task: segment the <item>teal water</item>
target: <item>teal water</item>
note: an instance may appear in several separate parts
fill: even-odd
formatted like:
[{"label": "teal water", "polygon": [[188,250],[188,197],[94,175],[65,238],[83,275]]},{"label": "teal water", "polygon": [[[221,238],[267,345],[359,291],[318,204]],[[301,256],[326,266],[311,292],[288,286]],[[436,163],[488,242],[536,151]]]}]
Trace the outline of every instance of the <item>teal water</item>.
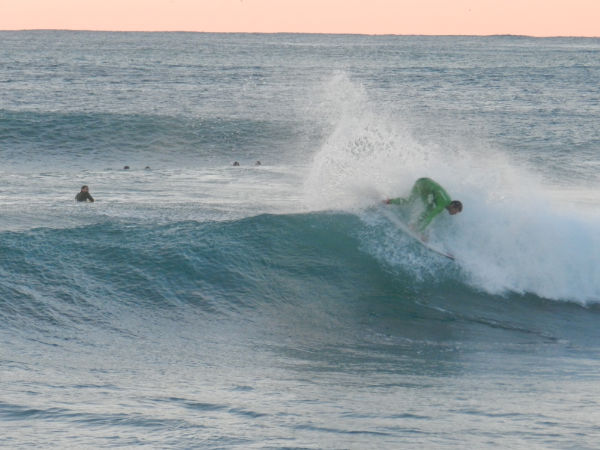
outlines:
[{"label": "teal water", "polygon": [[[509,37],[387,37],[307,35],[244,35],[181,33],[43,32],[0,32],[0,363],[0,430],[4,447],[301,448],[593,448],[597,447],[600,292],[600,206],[599,187],[600,40]],[[406,194],[417,177],[432,176],[465,205],[463,214],[435,219],[429,240],[456,255],[456,264],[429,252],[386,220],[382,198]],[[95,204],[76,204],[73,199],[82,184],[89,184]]]}]

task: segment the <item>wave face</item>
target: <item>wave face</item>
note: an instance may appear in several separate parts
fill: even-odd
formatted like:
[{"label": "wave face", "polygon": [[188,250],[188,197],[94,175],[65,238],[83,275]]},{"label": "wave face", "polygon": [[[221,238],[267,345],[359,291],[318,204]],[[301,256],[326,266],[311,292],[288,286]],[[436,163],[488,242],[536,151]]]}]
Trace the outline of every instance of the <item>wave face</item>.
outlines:
[{"label": "wave face", "polygon": [[[105,221],[90,225],[62,229],[38,228],[23,232],[5,232],[1,234],[0,246],[5,257],[2,262],[3,322],[20,326],[31,320],[52,323],[58,317],[92,321],[98,310],[111,312],[117,305],[150,310],[186,306],[212,317],[224,317],[244,311],[261,314],[263,307],[276,307],[282,303],[302,309],[307,301],[314,306],[325,302],[343,309],[374,299],[412,302],[422,297],[444,297],[452,307],[459,307],[462,297],[472,297],[489,305],[503,298],[528,305],[547,304],[546,300],[514,294],[502,297],[494,296],[473,288],[468,270],[431,252],[403,233],[376,210],[368,224],[359,215],[327,212],[279,215],[264,214],[240,220],[202,222],[186,221],[157,225],[124,221]],[[495,319],[512,320],[512,313],[508,311]]]},{"label": "wave face", "polygon": [[[535,39],[505,36],[481,38],[170,33],[99,33],[46,31],[0,33],[0,175],[0,361],[3,391],[0,401],[3,443],[11,447],[36,447],[377,448],[457,446],[468,447],[595,447],[600,330],[600,208],[598,172],[599,39]],[[440,215],[427,230],[430,242],[455,254],[455,263],[434,254],[397,228],[390,216],[406,213],[381,199],[405,195],[419,176],[432,176],[466,206],[459,216]],[[97,202],[77,205],[73,197],[86,183]]]},{"label": "wave face", "polygon": [[[347,214],[310,213],[290,215],[261,215],[241,220],[204,222],[186,221],[160,225],[137,224],[108,221],[81,227],[61,229],[35,229],[25,232],[2,232],[1,248],[6,257],[2,263],[4,276],[2,281],[3,321],[20,325],[31,320],[52,321],[59,317],[93,321],[93,317],[125,304],[128,308],[158,310],[182,305],[217,318],[243,311],[260,315],[264,307],[290,304],[297,308],[324,303],[347,308],[373,295],[387,297],[399,288],[408,295],[415,295],[425,289],[432,293],[454,283],[457,291],[469,288],[461,285],[455,269],[444,268],[434,256],[425,254],[418,245],[405,241],[404,248],[413,259],[422,258],[439,267],[436,282],[418,282],[410,271],[403,272],[402,267],[385,266],[367,251],[360,239],[367,230],[357,216]],[[444,270],[449,274],[439,279]]]},{"label": "wave face", "polygon": [[[472,383],[493,399],[505,383],[536,377],[538,364],[560,363],[561,369],[580,373],[571,386],[587,390],[586,365],[595,363],[598,309],[522,295],[494,296],[471,288],[461,269],[401,235],[389,250],[372,253],[373,236],[380,236],[380,245],[387,246],[395,228],[384,222],[369,226],[357,215],[338,213],[306,213],[286,215],[265,214],[239,220],[206,222],[186,221],[158,225],[111,221],[73,228],[43,228],[0,234],[1,265],[0,300],[4,362],[10,387],[0,409],[13,442],[21,442],[20,429],[28,424],[52,423],[60,441],[106,442],[110,439],[102,430],[124,429],[123,441],[135,446],[140,434],[155,442],[168,442],[171,427],[187,431],[174,439],[189,446],[198,439],[217,439],[231,444],[237,440],[219,424],[229,421],[251,427],[244,440],[263,442],[258,430],[267,425],[276,441],[298,432],[303,443],[315,439],[332,448],[340,440],[350,446],[377,439],[385,446],[406,433],[407,422],[426,428],[439,420],[429,401],[415,399],[382,415],[379,403],[389,396],[432,395],[445,379],[462,380],[447,393],[436,394],[439,401],[453,409],[464,400],[454,390]],[[332,387],[348,377],[355,391],[375,404],[355,403],[354,394],[342,402],[348,415],[342,424],[323,426],[314,424],[311,417],[331,414],[322,396],[341,396],[349,386]],[[514,398],[451,414],[481,416],[490,428],[509,413]],[[45,397],[28,401],[21,393],[28,384]],[[525,407],[514,420],[535,420],[539,413]],[[556,382],[555,374],[537,384],[545,391]],[[546,394],[541,407],[554,408],[555,396]],[[286,389],[300,389],[285,399],[279,398]],[[205,430],[206,421],[218,424],[218,430]],[[381,435],[380,423],[392,421]],[[543,417],[560,417],[561,413],[544,413]],[[353,424],[357,416],[362,424],[358,430]]]}]

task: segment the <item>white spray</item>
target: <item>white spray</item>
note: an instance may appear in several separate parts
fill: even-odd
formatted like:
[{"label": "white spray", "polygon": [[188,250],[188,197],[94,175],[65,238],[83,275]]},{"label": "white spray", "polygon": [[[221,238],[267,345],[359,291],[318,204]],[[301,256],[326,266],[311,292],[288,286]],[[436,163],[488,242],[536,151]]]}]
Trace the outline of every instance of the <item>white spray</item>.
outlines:
[{"label": "white spray", "polygon": [[[464,280],[477,288],[496,295],[508,292],[531,293],[550,299],[575,301],[582,303],[600,302],[600,213],[576,201],[568,205],[555,199],[556,188],[543,184],[536,172],[516,165],[506,155],[480,142],[458,145],[451,143],[423,143],[413,137],[401,118],[391,116],[370,103],[365,89],[350,80],[343,74],[337,74],[326,87],[323,100],[314,111],[332,130],[315,155],[305,183],[305,203],[312,209],[336,209],[358,213],[369,226],[381,221],[373,207],[387,197],[406,196],[416,178],[429,176],[443,185],[453,198],[464,203],[464,213],[451,217],[444,213],[430,226],[430,238],[440,242],[455,255]],[[422,274],[426,262],[407,254],[401,246],[402,238],[395,247],[393,238],[397,233],[370,236],[366,248],[373,254],[391,264],[409,265]]]}]

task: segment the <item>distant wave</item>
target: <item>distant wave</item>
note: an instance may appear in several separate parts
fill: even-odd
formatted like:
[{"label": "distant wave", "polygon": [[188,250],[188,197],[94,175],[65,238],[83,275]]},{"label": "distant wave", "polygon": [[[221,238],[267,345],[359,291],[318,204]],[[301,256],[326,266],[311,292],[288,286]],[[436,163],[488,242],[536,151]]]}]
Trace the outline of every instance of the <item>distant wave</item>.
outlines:
[{"label": "distant wave", "polygon": [[2,155],[7,161],[13,159],[19,162],[43,158],[50,164],[53,158],[72,161],[79,158],[91,158],[109,161],[119,158],[138,158],[160,153],[164,159],[170,153],[183,157],[186,153],[201,156],[226,157],[229,152],[238,158],[242,147],[245,154],[287,141],[297,132],[289,122],[212,117],[203,119],[168,116],[138,114],[45,112],[0,110],[0,140],[3,144]]}]

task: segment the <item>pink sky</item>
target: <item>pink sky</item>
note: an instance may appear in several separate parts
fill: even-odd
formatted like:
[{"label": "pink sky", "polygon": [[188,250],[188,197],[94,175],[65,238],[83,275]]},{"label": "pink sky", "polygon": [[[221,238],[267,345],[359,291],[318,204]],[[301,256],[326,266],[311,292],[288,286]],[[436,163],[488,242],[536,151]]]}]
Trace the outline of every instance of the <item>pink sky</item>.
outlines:
[{"label": "pink sky", "polygon": [[261,32],[357,33],[362,34],[465,34],[469,35],[514,34],[538,36],[600,36],[600,0],[0,0],[0,29],[54,29],[152,31]]}]

